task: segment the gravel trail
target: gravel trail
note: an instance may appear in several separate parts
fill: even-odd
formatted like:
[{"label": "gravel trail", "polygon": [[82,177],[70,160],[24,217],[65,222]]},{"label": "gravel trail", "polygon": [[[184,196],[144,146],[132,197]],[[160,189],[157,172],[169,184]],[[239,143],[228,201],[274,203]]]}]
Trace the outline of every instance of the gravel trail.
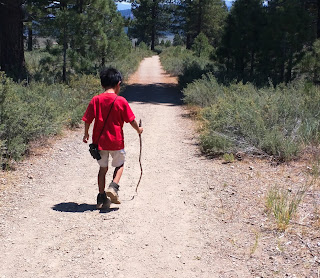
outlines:
[{"label": "gravel trail", "polygon": [[[35,149],[31,157],[18,165],[16,170],[8,174],[0,173],[0,278],[37,278],[41,277],[68,278],[173,278],[320,277],[320,249],[318,221],[320,206],[320,185],[307,193],[298,211],[286,232],[277,231],[273,216],[266,213],[266,198],[268,191],[276,185],[295,192],[304,186],[308,180],[306,161],[299,161],[273,166],[269,161],[244,156],[242,160],[227,164],[221,159],[208,159],[199,152],[196,121],[191,119],[190,112],[182,106],[181,95],[177,88],[177,80],[163,72],[158,55],[143,60],[137,72],[131,76],[124,93],[138,120],[142,119],[144,130],[142,137],[142,155],[143,175],[137,194],[132,201],[140,174],[139,159],[139,136],[127,123],[124,128],[127,159],[120,185],[120,205],[112,205],[108,211],[95,210],[98,164],[90,156],[87,145],[82,143],[83,129],[69,131],[43,148]],[[107,175],[107,182],[112,176],[112,169]]]},{"label": "gravel trail", "polygon": [[[202,186],[208,189],[210,181],[206,175],[211,163],[199,155],[193,124],[186,111],[181,105],[181,96],[176,87],[176,79],[165,74],[161,67],[158,55],[144,60],[135,74],[131,77],[124,95],[128,100],[138,120],[142,119],[144,130],[142,137],[143,142],[142,163],[144,172],[137,196],[131,201],[140,174],[139,161],[139,137],[129,125],[125,125],[125,142],[127,157],[124,173],[120,182],[120,193],[121,205],[112,205],[110,210],[101,212],[95,209],[97,186],[96,178],[98,166],[88,153],[88,146],[82,143],[82,128],[74,131],[56,142],[40,156],[22,163],[16,173],[20,178],[13,188],[1,191],[0,234],[1,239],[0,252],[0,277],[142,277],[233,277],[228,274],[228,265],[233,263],[229,260],[219,260],[215,263],[209,258],[215,258],[214,251],[207,251],[207,217],[200,208],[203,203],[203,196],[199,193]],[[248,274],[247,270],[238,269],[244,278]],[[112,171],[108,170],[107,179],[111,179]]]}]

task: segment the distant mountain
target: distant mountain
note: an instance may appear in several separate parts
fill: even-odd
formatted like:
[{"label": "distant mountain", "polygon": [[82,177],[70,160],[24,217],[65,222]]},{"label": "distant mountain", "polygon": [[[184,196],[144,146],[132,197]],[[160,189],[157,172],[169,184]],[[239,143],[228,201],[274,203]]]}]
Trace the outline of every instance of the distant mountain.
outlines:
[{"label": "distant mountain", "polygon": [[129,18],[133,19],[133,15],[131,9],[127,9],[125,10],[119,10],[119,11],[123,17],[128,18]]},{"label": "distant mountain", "polygon": [[[130,18],[133,19],[133,15],[131,9],[131,3],[125,2],[115,2],[117,6],[118,11],[120,12],[122,16],[126,18]],[[225,0],[226,6],[230,9],[232,5],[235,0]]]}]

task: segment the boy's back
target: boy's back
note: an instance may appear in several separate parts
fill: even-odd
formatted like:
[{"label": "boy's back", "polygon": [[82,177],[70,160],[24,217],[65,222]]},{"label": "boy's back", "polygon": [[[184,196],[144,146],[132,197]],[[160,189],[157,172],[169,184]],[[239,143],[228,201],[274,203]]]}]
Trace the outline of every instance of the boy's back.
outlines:
[{"label": "boy's back", "polygon": [[[96,96],[91,100],[87,109],[82,119],[86,122],[91,123],[95,119],[94,127],[93,132],[93,142],[97,142],[99,150],[120,150],[124,148],[124,139],[123,130],[122,130],[124,122],[129,122],[134,121],[135,117],[126,99],[113,93],[103,93]],[[100,137],[98,142],[99,135]],[[112,107],[113,101],[114,103]],[[106,122],[107,116],[108,118]],[[101,132],[103,128],[103,132]]]}]

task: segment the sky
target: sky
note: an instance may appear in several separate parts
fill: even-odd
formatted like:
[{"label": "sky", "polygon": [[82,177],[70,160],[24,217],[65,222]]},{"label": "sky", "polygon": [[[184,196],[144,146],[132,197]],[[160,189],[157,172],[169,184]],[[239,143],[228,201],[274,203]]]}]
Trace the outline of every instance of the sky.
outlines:
[{"label": "sky", "polygon": [[[124,10],[131,9],[131,3],[125,2],[116,2],[117,6],[117,9],[120,10]],[[232,3],[236,0],[225,0],[227,7],[231,7]]]},{"label": "sky", "polygon": [[228,8],[229,8],[233,5],[231,4],[236,0],[225,0],[225,2]]}]

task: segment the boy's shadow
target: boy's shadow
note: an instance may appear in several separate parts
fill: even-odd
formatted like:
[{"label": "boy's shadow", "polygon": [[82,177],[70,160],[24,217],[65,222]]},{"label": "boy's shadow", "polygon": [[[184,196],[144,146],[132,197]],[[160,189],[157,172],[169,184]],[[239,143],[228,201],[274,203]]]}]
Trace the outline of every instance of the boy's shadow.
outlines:
[{"label": "boy's shadow", "polygon": [[92,211],[99,210],[101,214],[102,213],[108,213],[114,211],[116,211],[120,208],[116,208],[100,209],[100,210],[96,208],[96,205],[92,204],[88,204],[82,203],[84,204],[80,204],[73,202],[64,202],[66,203],[61,203],[57,204],[52,207],[53,210],[63,212],[82,213],[88,211]]}]

